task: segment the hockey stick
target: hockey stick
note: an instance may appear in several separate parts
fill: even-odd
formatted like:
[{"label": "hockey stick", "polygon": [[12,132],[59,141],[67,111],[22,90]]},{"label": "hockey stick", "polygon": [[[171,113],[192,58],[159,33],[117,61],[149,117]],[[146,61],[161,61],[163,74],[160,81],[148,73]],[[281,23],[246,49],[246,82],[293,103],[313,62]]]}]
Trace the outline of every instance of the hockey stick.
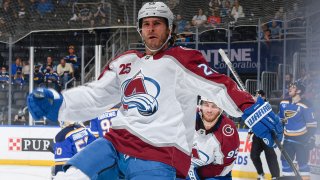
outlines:
[{"label": "hockey stick", "polygon": [[[298,179],[302,180],[302,178],[299,172],[294,165],[292,160],[291,159],[288,154],[283,147],[283,146],[277,138],[276,133],[275,131],[272,131],[272,137],[279,149],[280,149],[281,153],[284,157],[290,166],[293,170],[296,177],[297,175]],[[224,51],[221,49],[219,49],[219,53],[231,72],[238,83],[238,84],[242,90],[247,91],[242,81],[232,65],[232,64],[229,59],[226,55]]]},{"label": "hockey stick", "polygon": [[235,78],[235,79],[238,83],[238,84],[242,90],[246,91],[246,89],[242,81],[232,65],[232,64],[229,59],[226,55],[224,51],[220,48],[219,51],[219,53],[226,64],[231,72]]}]

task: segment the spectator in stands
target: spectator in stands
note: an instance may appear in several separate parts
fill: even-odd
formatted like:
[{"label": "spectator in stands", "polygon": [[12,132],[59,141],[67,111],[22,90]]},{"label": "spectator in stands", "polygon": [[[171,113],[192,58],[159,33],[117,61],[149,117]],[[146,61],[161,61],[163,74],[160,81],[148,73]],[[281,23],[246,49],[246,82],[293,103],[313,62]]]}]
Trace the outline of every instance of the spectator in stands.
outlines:
[{"label": "spectator in stands", "polygon": [[38,13],[37,11],[37,7],[39,2],[36,0],[28,0],[30,1],[26,1],[26,7],[28,7],[28,12],[32,20],[35,21],[35,19]]},{"label": "spectator in stands", "polygon": [[264,38],[263,38],[266,45],[269,46],[270,46],[271,41],[270,43],[271,37],[271,33],[270,29],[268,29],[264,31]]},{"label": "spectator in stands", "polygon": [[209,5],[208,3],[209,8],[209,12],[210,11],[212,12],[216,10],[220,11],[221,3],[221,1],[219,0],[210,0]]},{"label": "spectator in stands", "polygon": [[20,19],[24,19],[26,16],[26,7],[23,1],[18,1],[18,9],[19,7],[18,14],[18,18]]},{"label": "spectator in stands", "polygon": [[18,70],[22,71],[22,61],[20,57],[17,57],[14,64],[11,65],[11,75],[14,76]]},{"label": "spectator in stands", "polygon": [[26,125],[27,123],[24,110],[23,109],[19,109],[18,113],[14,116],[14,119],[13,124],[16,125]]},{"label": "spectator in stands", "polygon": [[68,51],[69,55],[68,55],[63,59],[65,59],[67,63],[71,63],[73,66],[78,65],[77,55],[75,53],[75,47],[74,45],[70,45],[69,47],[68,45]]},{"label": "spectator in stands", "polygon": [[10,1],[4,1],[0,12],[0,17],[2,17],[4,22],[7,26],[12,26],[13,22],[15,22],[15,20],[18,16],[16,11],[14,10],[16,9],[11,6],[13,5],[10,5]]},{"label": "spectator in stands", "polygon": [[191,37],[192,36],[187,33],[181,33],[183,34],[178,34],[177,37],[176,42],[191,42],[192,37],[191,39]]},{"label": "spectator in stands", "polygon": [[44,75],[40,70],[40,65],[36,65],[34,68],[34,79],[33,77],[34,83],[35,88],[36,86],[40,86],[44,81]]},{"label": "spectator in stands", "polygon": [[53,60],[52,56],[47,56],[46,63],[41,67],[41,71],[43,74],[48,73],[46,71],[46,67],[49,66],[55,71],[56,71],[57,67],[54,63]]},{"label": "spectator in stands", "polygon": [[47,66],[46,69],[46,74],[44,76],[44,80],[46,87],[55,89],[56,91],[60,92],[61,88],[60,82],[60,78],[58,74],[55,72],[54,71],[51,67],[52,66]]},{"label": "spectator in stands", "polygon": [[70,63],[66,63],[66,60],[62,58],[60,61],[60,63],[57,67],[57,73],[61,81],[61,86],[64,87],[65,83],[69,81],[73,76],[73,69],[71,64]]},{"label": "spectator in stands", "polygon": [[288,95],[290,84],[294,83],[293,82],[293,78],[292,74],[289,73],[285,75],[285,98],[288,97],[289,93]]},{"label": "spectator in stands", "polygon": [[98,25],[103,26],[107,25],[107,15],[108,11],[106,7],[106,4],[100,3],[99,3],[97,7],[93,12],[93,17],[90,22],[91,26],[92,27]]},{"label": "spectator in stands", "polygon": [[7,71],[5,66],[2,66],[1,69],[0,79],[1,87],[4,88],[5,88],[5,87],[9,82],[9,75]]},{"label": "spectator in stands", "polygon": [[235,0],[234,3],[234,5],[231,12],[231,16],[235,19],[236,22],[239,18],[241,18],[245,17],[245,15],[243,11],[243,7],[239,4],[239,0]]},{"label": "spectator in stands", "polygon": [[212,13],[212,14],[213,15],[208,17],[207,23],[209,27],[215,27],[221,23],[221,17],[219,16],[219,12],[216,8]]},{"label": "spectator in stands", "polygon": [[260,31],[259,38],[263,40],[264,38],[264,33],[268,28],[268,27],[267,23],[263,24],[262,23]]},{"label": "spectator in stands", "polygon": [[280,38],[281,29],[276,20],[272,20],[272,24],[270,28],[269,28],[271,32],[271,39],[276,39]]},{"label": "spectator in stands", "polygon": [[166,0],[166,2],[165,2],[172,11],[177,5],[178,5],[180,0]]},{"label": "spectator in stands", "polygon": [[207,19],[206,15],[203,14],[203,11],[200,7],[198,10],[198,14],[193,17],[192,21],[192,25],[195,26],[199,27],[204,25],[206,23]]},{"label": "spectator in stands", "polygon": [[40,16],[40,18],[42,18],[48,14],[50,14],[54,11],[54,7],[51,0],[40,0],[37,6],[37,11]]},{"label": "spectator in stands", "polygon": [[25,81],[21,70],[20,69],[18,70],[17,71],[13,78],[12,84],[23,86],[25,83]]},{"label": "spectator in stands", "polygon": [[288,19],[291,19],[289,20],[296,18],[303,18],[304,14],[303,14],[304,12],[301,7],[301,6],[298,5],[298,3],[293,3],[293,7],[292,8],[289,12],[288,15]]},{"label": "spectator in stands", "polygon": [[310,75],[307,71],[305,67],[302,67],[300,71],[300,75],[299,76],[298,81],[301,81],[306,87],[309,83],[310,79]]},{"label": "spectator in stands", "polygon": [[68,51],[69,55],[68,55],[63,58],[67,61],[66,62],[71,64],[73,68],[75,77],[78,79],[80,78],[80,61],[79,63],[78,58],[76,54],[75,53],[75,46],[71,45],[68,47]]},{"label": "spectator in stands", "polygon": [[184,20],[186,19],[183,19],[182,15],[178,14],[177,14],[175,23],[177,27],[176,29],[176,33],[178,34],[182,33],[186,31],[189,31],[190,25],[189,23],[188,25],[188,21]]},{"label": "spectator in stands", "polygon": [[[250,155],[250,157],[257,171],[258,175],[258,180],[263,180],[265,179],[264,174],[265,176],[260,156],[262,152],[263,151],[264,151],[269,169],[271,173],[272,177],[272,179],[275,179],[280,176],[280,171],[276,153],[275,154],[274,148],[270,147],[269,147],[264,143],[262,139],[253,134],[251,130],[249,130],[247,138],[249,141],[252,135],[252,145]],[[262,90],[257,90],[255,96],[255,101],[260,95],[260,97],[266,101],[268,101],[266,99],[265,92]]]},{"label": "spectator in stands", "polygon": [[275,13],[275,15],[274,19],[279,20],[283,20],[284,12],[284,11],[283,7],[278,8],[280,9]]},{"label": "spectator in stands", "polygon": [[24,60],[22,63],[22,73],[24,78],[26,82],[27,83],[28,83],[30,74],[30,68],[29,61],[28,60]]},{"label": "spectator in stands", "polygon": [[232,7],[231,9],[231,4],[229,0],[225,0],[223,3],[223,5],[220,11],[220,16],[223,17],[230,17],[231,15]]},{"label": "spectator in stands", "polygon": [[294,83],[293,82],[293,78],[292,74],[288,73],[284,76],[284,97],[282,96],[281,98],[285,99],[285,98],[289,98],[289,90],[290,84]]}]

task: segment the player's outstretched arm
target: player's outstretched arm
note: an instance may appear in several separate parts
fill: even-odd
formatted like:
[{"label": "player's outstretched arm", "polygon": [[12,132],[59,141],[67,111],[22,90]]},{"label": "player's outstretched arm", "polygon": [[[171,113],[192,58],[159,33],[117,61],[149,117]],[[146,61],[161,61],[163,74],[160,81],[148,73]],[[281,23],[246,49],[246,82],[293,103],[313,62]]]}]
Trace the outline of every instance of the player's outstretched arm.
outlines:
[{"label": "player's outstretched arm", "polygon": [[264,142],[270,147],[275,147],[276,145],[272,137],[273,132],[277,135],[277,139],[281,142],[283,135],[283,127],[279,117],[272,111],[271,105],[267,102],[266,102],[260,97],[258,97],[257,102],[245,110],[243,116],[242,114],[242,119],[244,120],[246,125],[254,132],[254,134],[263,139]]},{"label": "player's outstretched arm", "polygon": [[[252,105],[244,110],[242,117],[248,127],[251,128],[254,133],[259,137],[263,139],[263,141],[269,146],[274,148],[275,144],[273,136],[276,135],[277,140],[281,141],[283,136],[283,127],[278,116],[273,112],[271,106],[268,102],[264,102],[264,101],[260,96],[254,105]],[[230,71],[231,71],[239,85],[242,91],[246,91],[245,87],[238,74],[235,70],[230,61],[223,50],[219,48],[219,52],[222,58],[227,65]]]},{"label": "player's outstretched arm", "polygon": [[34,119],[38,120],[44,117],[52,121],[57,121],[58,117],[58,113],[61,105],[63,101],[63,96],[53,89],[41,88],[36,88],[32,93],[28,95],[27,102],[29,111]]}]

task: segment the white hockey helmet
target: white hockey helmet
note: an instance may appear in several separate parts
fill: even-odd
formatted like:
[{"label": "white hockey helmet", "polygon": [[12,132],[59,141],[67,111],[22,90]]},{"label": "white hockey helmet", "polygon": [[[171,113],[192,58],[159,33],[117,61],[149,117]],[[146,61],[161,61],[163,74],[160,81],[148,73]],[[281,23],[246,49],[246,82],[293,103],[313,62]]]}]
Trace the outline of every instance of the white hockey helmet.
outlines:
[{"label": "white hockey helmet", "polygon": [[139,11],[137,21],[137,29],[140,34],[140,32],[142,23],[142,19],[146,17],[162,17],[166,19],[168,23],[169,29],[172,31],[174,17],[172,12],[168,6],[165,3],[161,2],[146,2]]},{"label": "white hockey helmet", "polygon": [[198,112],[201,118],[203,118],[202,115],[203,115],[202,112],[202,107],[201,107],[204,102],[206,102],[213,103],[220,111],[220,115],[219,113],[218,117],[222,114],[223,110],[212,100],[202,96],[198,95],[198,103],[197,101],[198,108]]},{"label": "white hockey helmet", "polygon": [[205,97],[199,95],[198,98],[198,102],[197,103],[199,112],[201,109],[201,105],[205,102],[213,103],[214,105],[222,111],[222,109],[212,100]]},{"label": "white hockey helmet", "polygon": [[215,105],[214,101],[210,100],[207,98],[199,95],[198,98],[198,105],[201,106],[203,102],[207,102],[214,103]]}]

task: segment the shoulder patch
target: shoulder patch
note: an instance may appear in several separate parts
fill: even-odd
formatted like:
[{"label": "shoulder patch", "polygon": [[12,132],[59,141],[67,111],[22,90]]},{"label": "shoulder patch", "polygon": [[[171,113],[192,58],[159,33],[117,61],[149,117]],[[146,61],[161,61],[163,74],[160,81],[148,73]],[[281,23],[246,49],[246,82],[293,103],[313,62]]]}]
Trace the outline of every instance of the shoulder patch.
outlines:
[{"label": "shoulder patch", "polygon": [[226,136],[232,136],[233,135],[235,131],[233,127],[229,124],[225,124],[222,128],[222,133]]},{"label": "shoulder patch", "polygon": [[279,103],[282,104],[289,104],[289,100],[283,100]]},{"label": "shoulder patch", "polygon": [[307,108],[309,107],[305,104],[301,102],[297,103],[298,106],[302,106],[303,108]]}]

